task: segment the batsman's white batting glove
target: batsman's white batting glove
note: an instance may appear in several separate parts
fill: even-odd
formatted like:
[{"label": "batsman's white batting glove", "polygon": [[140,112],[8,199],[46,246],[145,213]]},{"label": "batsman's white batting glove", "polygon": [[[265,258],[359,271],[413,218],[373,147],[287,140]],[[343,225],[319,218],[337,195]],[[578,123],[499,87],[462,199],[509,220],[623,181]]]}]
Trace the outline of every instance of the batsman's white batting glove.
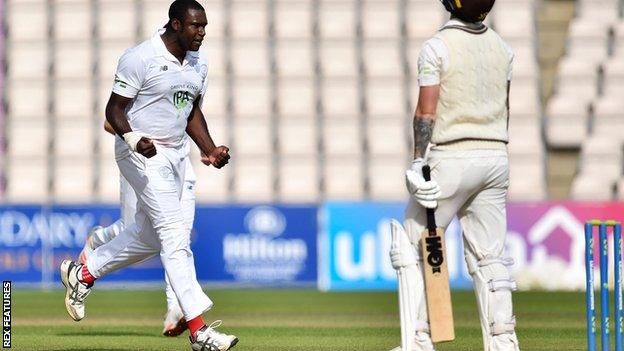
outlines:
[{"label": "batsman's white batting glove", "polygon": [[440,188],[438,184],[435,180],[425,181],[425,180],[422,174],[422,167],[424,163],[423,159],[419,158],[414,160],[410,168],[406,172],[406,182],[407,188],[411,196],[413,196],[416,201],[426,208],[437,208],[437,201],[441,194]]}]

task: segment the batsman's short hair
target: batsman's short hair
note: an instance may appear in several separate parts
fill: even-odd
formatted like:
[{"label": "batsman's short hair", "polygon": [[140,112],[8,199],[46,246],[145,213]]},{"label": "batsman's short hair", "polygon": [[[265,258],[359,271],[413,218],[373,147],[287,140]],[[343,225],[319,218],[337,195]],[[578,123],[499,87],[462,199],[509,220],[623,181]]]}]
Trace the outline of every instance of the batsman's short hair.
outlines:
[{"label": "batsman's short hair", "polygon": [[170,28],[172,23],[173,19],[177,19],[181,22],[183,22],[188,11],[189,10],[198,10],[205,11],[204,7],[196,0],[176,0],[170,5],[168,13],[169,20],[166,26]]}]

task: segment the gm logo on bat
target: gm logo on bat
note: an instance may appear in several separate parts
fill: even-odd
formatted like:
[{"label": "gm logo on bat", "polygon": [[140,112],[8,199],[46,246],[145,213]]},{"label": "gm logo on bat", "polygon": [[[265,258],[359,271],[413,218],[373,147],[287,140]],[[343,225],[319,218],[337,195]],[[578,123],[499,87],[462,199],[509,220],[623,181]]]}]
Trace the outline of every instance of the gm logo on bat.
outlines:
[{"label": "gm logo on bat", "polygon": [[426,244],[427,257],[427,261],[432,268],[433,273],[441,273],[441,266],[444,262],[444,258],[442,250],[442,246],[441,237],[437,235],[429,236],[430,237],[425,238]]}]

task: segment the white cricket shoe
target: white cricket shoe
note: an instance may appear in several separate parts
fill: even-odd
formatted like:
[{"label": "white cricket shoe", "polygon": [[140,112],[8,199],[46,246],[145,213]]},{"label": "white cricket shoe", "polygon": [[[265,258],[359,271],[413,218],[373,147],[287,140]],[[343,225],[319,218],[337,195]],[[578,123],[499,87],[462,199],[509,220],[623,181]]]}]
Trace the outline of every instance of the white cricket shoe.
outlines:
[{"label": "white cricket shoe", "polygon": [[178,336],[184,332],[188,327],[185,319],[180,307],[177,305],[168,310],[165,317],[164,324],[163,335],[169,337],[174,337]]},{"label": "white cricket shoe", "polygon": [[238,340],[236,336],[218,332],[214,329],[221,325],[221,321],[217,320],[209,326],[205,326],[196,332],[195,338],[190,337],[191,346],[193,351],[224,351],[229,350],[237,344]]},{"label": "white cricket shoe", "polygon": [[78,275],[81,274],[82,265],[81,265],[69,260],[65,260],[61,263],[60,272],[63,285],[66,287],[65,305],[68,313],[73,320],[79,321],[85,317],[85,310],[84,301],[91,291],[90,287],[79,281]]},{"label": "white cricket shoe", "polygon": [[93,237],[96,231],[102,230],[104,228],[100,226],[95,226],[89,232],[85,241],[85,244],[79,256],[78,260],[80,264],[86,264],[87,259],[95,249],[93,241]]}]

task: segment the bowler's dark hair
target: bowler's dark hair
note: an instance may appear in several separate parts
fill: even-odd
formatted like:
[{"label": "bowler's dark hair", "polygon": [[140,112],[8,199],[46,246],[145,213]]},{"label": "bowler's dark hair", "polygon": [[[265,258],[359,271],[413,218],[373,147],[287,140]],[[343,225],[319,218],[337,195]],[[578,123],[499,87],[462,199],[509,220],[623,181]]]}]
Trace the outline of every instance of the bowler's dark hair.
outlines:
[{"label": "bowler's dark hair", "polygon": [[170,6],[168,13],[169,21],[165,27],[170,29],[173,19],[177,19],[181,22],[183,22],[188,11],[189,10],[198,10],[205,11],[204,7],[200,3],[195,0],[175,0]]}]

